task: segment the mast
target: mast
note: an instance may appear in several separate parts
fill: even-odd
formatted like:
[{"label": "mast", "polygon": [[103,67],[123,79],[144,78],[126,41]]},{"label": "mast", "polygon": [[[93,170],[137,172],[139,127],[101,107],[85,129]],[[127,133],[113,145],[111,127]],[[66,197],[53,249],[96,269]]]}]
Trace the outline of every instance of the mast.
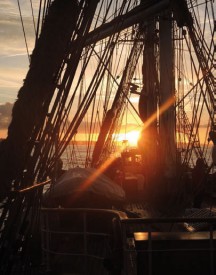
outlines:
[{"label": "mast", "polygon": [[165,177],[172,178],[175,176],[176,158],[176,128],[175,109],[174,78],[174,64],[173,59],[174,55],[173,48],[173,25],[171,17],[171,13],[172,12],[168,11],[163,13],[160,17],[159,22],[159,39],[160,61],[160,100],[159,113],[160,111],[159,120],[160,144],[160,148],[164,165],[163,169]]},{"label": "mast", "polygon": [[[173,59],[174,55],[173,50],[173,27],[170,10],[163,12],[159,19],[159,32],[156,27],[156,16],[154,20],[148,21],[144,31],[145,35],[144,44],[145,44],[143,56],[143,87],[140,98],[139,105],[139,112],[144,124],[144,128],[142,132],[142,138],[140,139],[139,146],[141,148],[143,157],[146,180],[150,185],[155,184],[163,177],[168,178],[172,178],[175,176],[176,164],[176,138],[175,134],[176,130],[175,122],[174,73]],[[159,53],[159,62],[157,56]]]},{"label": "mast", "polygon": [[141,151],[144,164],[144,172],[147,182],[151,184],[151,182],[155,181],[160,165],[158,157],[158,144],[158,119],[157,115],[158,111],[158,90],[159,86],[157,70],[157,59],[156,61],[158,38],[156,28],[156,22],[154,19],[149,21],[145,27],[144,25],[144,39],[143,64],[142,68],[143,80],[143,86],[140,97],[139,102],[139,110],[140,116],[144,124],[142,135],[139,141],[138,145]]},{"label": "mast", "polygon": [[[41,33],[31,57],[30,67],[25,79],[23,85],[19,91],[17,100],[14,105],[12,113],[12,120],[8,130],[8,138],[1,144],[0,151],[0,182],[1,198],[10,190],[12,181],[18,178],[22,178],[22,173],[25,168],[26,163],[30,149],[36,141],[36,137],[33,138],[33,132],[41,128],[46,117],[51,99],[56,86],[56,77],[72,34],[76,24],[76,21],[79,15],[77,4],[70,1],[63,1],[56,0],[52,4],[46,17]],[[70,17],[72,12],[75,17]],[[61,19],[64,14],[64,20]],[[62,32],[63,28],[66,31]]]},{"label": "mast", "polygon": [[[32,184],[33,180],[33,170],[38,160],[42,155],[41,148],[45,143],[48,144],[47,136],[50,136],[50,141],[55,135],[53,125],[47,125],[47,132],[43,135],[44,143],[42,141],[41,137],[44,132],[46,120],[50,115],[48,112],[51,101],[56,90],[60,98],[62,93],[66,94],[69,93],[71,82],[68,78],[73,78],[78,63],[84,46],[85,39],[87,35],[97,7],[97,1],[81,1],[81,2],[66,0],[54,0],[51,5],[48,13],[45,19],[41,33],[31,57],[30,67],[23,85],[18,94],[18,98],[14,105],[12,115],[12,120],[8,130],[8,137],[0,147],[0,199],[6,196],[11,187],[12,181],[17,180],[18,182],[24,178],[23,171],[28,169],[27,183]],[[79,45],[68,57],[67,55],[74,40],[77,40],[72,46]],[[64,65],[64,69],[65,75],[62,81],[59,76]],[[62,118],[59,114],[58,121]],[[40,147],[37,142],[39,138]],[[32,166],[30,170],[26,167]],[[38,156],[34,157],[35,153]]]}]

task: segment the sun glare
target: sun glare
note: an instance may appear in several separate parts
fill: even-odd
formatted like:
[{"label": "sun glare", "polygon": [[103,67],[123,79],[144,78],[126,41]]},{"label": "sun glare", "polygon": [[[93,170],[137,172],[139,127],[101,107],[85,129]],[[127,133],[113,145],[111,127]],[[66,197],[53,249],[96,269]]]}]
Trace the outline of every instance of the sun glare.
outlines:
[{"label": "sun glare", "polygon": [[126,133],[120,133],[116,135],[116,140],[119,142],[127,141],[129,146],[137,146],[138,138],[139,140],[140,131],[136,130],[131,130],[133,131],[130,131]]}]

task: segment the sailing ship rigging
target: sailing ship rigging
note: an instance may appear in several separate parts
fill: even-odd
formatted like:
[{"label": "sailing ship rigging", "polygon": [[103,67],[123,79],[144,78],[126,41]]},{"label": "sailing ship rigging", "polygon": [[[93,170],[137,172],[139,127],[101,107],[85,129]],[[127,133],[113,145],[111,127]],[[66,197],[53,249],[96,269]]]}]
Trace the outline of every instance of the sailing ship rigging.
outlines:
[{"label": "sailing ship rigging", "polygon": [[[214,10],[214,1],[184,0],[140,0],[117,1],[107,0],[76,1],[66,0],[41,0],[39,4],[35,43],[35,47],[30,56],[29,70],[14,104],[11,123],[8,129],[8,136],[0,145],[0,196],[2,203],[2,212],[0,222],[2,230],[1,236],[2,274],[9,274],[23,268],[24,264],[15,262],[16,255],[21,253],[27,267],[28,254],[38,227],[44,185],[49,181],[53,186],[58,176],[58,170],[63,154],[68,153],[70,168],[78,166],[105,171],[116,156],[121,157],[121,151],[118,136],[130,119],[141,133],[138,145],[146,188],[145,198],[150,205],[152,196],[157,199],[156,208],[162,205],[157,203],[162,192],[168,204],[163,208],[167,211],[173,205],[172,213],[178,214],[185,208],[185,174],[194,167],[197,159],[201,158],[208,167],[208,173],[213,173],[215,163],[211,158],[211,145],[216,143],[216,110],[214,42],[215,25]],[[77,142],[82,136],[85,128],[86,151],[81,164],[76,162],[77,150]]]}]

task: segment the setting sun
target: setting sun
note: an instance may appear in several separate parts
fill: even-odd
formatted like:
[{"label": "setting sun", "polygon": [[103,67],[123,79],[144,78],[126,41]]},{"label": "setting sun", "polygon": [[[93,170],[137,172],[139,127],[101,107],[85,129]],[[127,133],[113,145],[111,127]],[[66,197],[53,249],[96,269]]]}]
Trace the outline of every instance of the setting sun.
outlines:
[{"label": "setting sun", "polygon": [[127,141],[129,146],[137,146],[137,142],[139,138],[140,133],[141,132],[137,130],[133,130],[131,131],[130,131],[126,133],[120,133],[116,135],[116,139],[118,142]]}]

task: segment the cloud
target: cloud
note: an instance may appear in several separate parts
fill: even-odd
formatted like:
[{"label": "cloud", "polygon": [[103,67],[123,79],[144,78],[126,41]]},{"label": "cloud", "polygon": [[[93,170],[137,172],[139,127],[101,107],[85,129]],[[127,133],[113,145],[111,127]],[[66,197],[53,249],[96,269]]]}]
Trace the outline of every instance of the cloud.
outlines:
[{"label": "cloud", "polygon": [[[1,28],[0,34],[1,38],[0,43],[1,55],[6,56],[10,55],[9,56],[13,55],[22,54],[26,53],[26,48],[24,38],[20,21],[18,21],[18,18],[9,17],[8,19],[4,18],[4,17],[0,19],[0,30]],[[25,24],[25,30],[27,39],[28,47],[31,53],[34,43],[34,35],[31,24],[30,25],[29,18]]]},{"label": "cloud", "polygon": [[7,103],[3,104],[5,105],[0,105],[0,126],[1,130],[6,129],[7,129],[9,124],[11,120],[11,116],[13,104],[7,102]]},{"label": "cloud", "polygon": [[[16,98],[17,93],[19,89],[22,85],[29,65],[27,55],[23,32],[22,29],[17,1],[18,0],[1,0],[0,19],[0,104],[4,104],[7,102],[13,102]],[[21,7],[26,34],[28,45],[31,54],[32,49],[34,45],[35,37],[31,13],[30,0],[19,0],[20,6]],[[7,118],[1,114],[0,119],[1,119],[0,126],[7,124]],[[2,113],[2,107],[5,112],[5,105],[0,105],[1,108],[0,113]],[[36,3],[38,6],[38,0],[33,0],[33,5]],[[37,14],[36,10],[34,14]]]},{"label": "cloud", "polygon": [[[0,54],[5,55],[22,54],[26,52],[26,50],[23,33],[22,28],[17,1],[11,0],[10,1],[6,0],[1,0],[0,21],[0,38],[1,36],[0,45]],[[20,0],[20,4],[22,9],[23,20],[28,44],[31,52],[34,42],[34,31],[32,18],[31,13],[31,9],[26,7],[29,6],[29,2]]]},{"label": "cloud", "polygon": [[[14,66],[8,67],[6,66],[4,67],[0,65],[0,104],[3,104],[7,102],[14,102],[17,96],[17,94],[20,88],[23,84],[23,78],[24,80],[26,74],[26,70],[25,69]],[[1,57],[0,60],[1,62]]]},{"label": "cloud", "polygon": [[26,70],[22,69],[13,68],[9,68],[6,70],[0,67],[0,89],[3,85],[3,87],[7,86],[8,87],[13,87],[17,88],[21,85],[23,80],[25,77]]}]

